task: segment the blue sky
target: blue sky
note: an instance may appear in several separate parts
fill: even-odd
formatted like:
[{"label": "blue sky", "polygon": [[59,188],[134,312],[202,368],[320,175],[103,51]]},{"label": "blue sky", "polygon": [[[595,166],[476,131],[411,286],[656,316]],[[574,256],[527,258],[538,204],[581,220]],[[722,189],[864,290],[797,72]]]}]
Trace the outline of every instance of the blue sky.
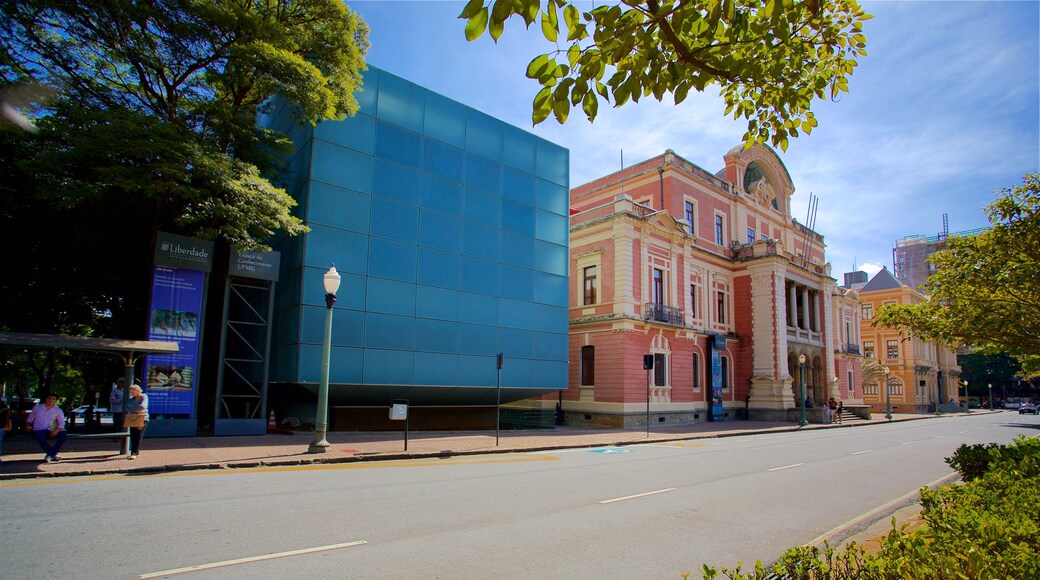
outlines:
[{"label": "blue sky", "polygon": [[[914,234],[935,235],[941,231],[943,213],[948,214],[951,233],[988,225],[981,209],[995,198],[995,190],[1020,183],[1026,173],[1040,170],[1040,0],[1015,1],[891,1],[862,3],[875,18],[867,22],[868,52],[850,81],[850,91],[835,102],[817,102],[813,108],[820,125],[811,134],[794,139],[786,152],[778,152],[794,180],[793,216],[805,223],[810,192],[821,198],[814,228],[826,238],[828,260],[837,279],[854,265],[873,273],[882,266],[891,267],[891,250],[895,240]],[[540,86],[523,75],[529,60],[550,49],[535,25],[527,32],[520,21],[512,22],[496,46],[486,34],[476,42],[466,42],[459,14],[465,2],[445,1],[347,1],[371,26],[369,63],[569,148],[572,188],[620,168],[622,149],[626,166],[669,149],[712,172],[722,168],[724,153],[739,143],[746,125],[724,116],[724,106],[713,87],[675,106],[668,95],[661,104],[650,97],[618,109],[603,108],[592,125],[578,112],[562,126],[551,119],[531,127],[531,101]]]}]

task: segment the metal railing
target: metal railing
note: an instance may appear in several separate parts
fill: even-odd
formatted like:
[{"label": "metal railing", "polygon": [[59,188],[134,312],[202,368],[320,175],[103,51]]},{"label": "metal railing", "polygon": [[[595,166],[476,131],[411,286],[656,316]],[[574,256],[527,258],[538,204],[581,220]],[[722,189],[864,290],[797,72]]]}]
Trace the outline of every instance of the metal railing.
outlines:
[{"label": "metal railing", "polygon": [[684,325],[684,313],[682,309],[655,303],[647,303],[645,306],[644,320],[651,320],[679,326]]}]

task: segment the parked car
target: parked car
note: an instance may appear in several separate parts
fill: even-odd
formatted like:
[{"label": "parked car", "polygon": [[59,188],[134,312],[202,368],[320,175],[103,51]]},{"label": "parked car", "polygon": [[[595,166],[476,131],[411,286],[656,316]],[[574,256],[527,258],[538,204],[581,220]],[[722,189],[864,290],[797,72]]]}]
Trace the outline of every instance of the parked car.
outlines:
[{"label": "parked car", "polygon": [[1034,405],[1029,403],[1025,403],[1020,406],[1018,410],[1019,414],[1031,414],[1038,415],[1038,408]]}]

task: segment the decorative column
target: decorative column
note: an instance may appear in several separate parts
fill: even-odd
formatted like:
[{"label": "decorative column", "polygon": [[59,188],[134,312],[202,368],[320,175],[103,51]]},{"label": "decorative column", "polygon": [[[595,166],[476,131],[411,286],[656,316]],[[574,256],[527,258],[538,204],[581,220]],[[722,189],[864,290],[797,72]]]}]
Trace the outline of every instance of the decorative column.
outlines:
[{"label": "decorative column", "polygon": [[794,328],[798,327],[796,286],[794,282],[790,282],[788,289],[789,298],[788,299],[788,307],[789,317],[787,321],[787,326]]},{"label": "decorative column", "polygon": [[803,286],[801,294],[801,300],[803,312],[803,320],[804,326],[799,327],[804,330],[809,330],[809,320],[810,316],[809,307],[809,292],[808,288]]}]

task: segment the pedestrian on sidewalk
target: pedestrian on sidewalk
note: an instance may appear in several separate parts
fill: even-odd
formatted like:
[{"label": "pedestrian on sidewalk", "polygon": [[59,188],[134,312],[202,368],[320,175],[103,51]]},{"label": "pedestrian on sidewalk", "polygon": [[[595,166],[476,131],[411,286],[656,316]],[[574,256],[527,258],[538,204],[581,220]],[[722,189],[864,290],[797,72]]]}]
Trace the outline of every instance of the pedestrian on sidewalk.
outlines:
[{"label": "pedestrian on sidewalk", "polygon": [[115,431],[119,431],[125,428],[123,425],[123,402],[125,377],[118,377],[112,386],[109,397],[109,411],[111,412],[113,420],[113,427]]},{"label": "pedestrian on sidewalk", "polygon": [[837,402],[832,396],[828,401],[826,408],[826,420],[828,424],[832,423],[834,418],[834,414],[837,409]]},{"label": "pedestrian on sidewalk", "polygon": [[130,439],[130,454],[127,460],[136,460],[139,454],[141,441],[145,430],[149,421],[148,402],[147,396],[139,385],[134,384],[129,387],[128,393],[129,397],[126,408],[127,412],[124,421],[124,427],[129,427]]},{"label": "pedestrian on sidewalk", "polygon": [[843,401],[839,400],[837,403],[836,412],[836,420],[838,424],[842,424]]},{"label": "pedestrian on sidewalk", "polygon": [[11,420],[11,410],[4,401],[0,398],[0,462],[2,462],[3,440],[6,433],[10,431],[12,427]]},{"label": "pedestrian on sidewalk", "polygon": [[[67,437],[65,429],[65,416],[61,409],[56,405],[57,397],[53,394],[46,394],[43,403],[35,405],[28,415],[26,422],[26,430],[33,433],[40,447],[45,453],[44,461],[48,463],[60,461],[59,452]],[[52,446],[49,442],[50,438],[56,440]]]}]

